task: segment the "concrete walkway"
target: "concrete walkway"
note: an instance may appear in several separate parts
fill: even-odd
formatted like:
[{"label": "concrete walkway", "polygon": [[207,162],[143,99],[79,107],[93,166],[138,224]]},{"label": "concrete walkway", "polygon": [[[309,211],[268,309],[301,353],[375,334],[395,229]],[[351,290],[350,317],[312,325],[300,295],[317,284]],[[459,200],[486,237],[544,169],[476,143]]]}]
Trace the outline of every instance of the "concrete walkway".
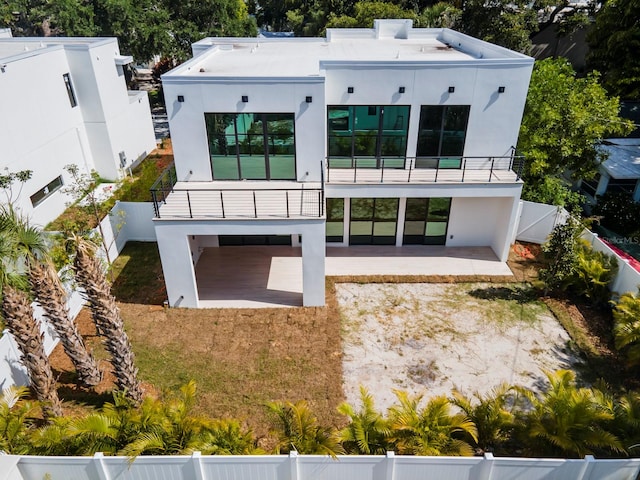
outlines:
[{"label": "concrete walkway", "polygon": [[[302,305],[302,270],[301,249],[283,246],[244,246],[236,247],[206,248],[195,267],[201,308],[264,308]],[[325,267],[327,276],[378,275],[476,275],[511,276],[512,272],[506,264],[498,261],[492,250],[488,247],[394,246],[356,246],[346,248],[328,247]]]}]

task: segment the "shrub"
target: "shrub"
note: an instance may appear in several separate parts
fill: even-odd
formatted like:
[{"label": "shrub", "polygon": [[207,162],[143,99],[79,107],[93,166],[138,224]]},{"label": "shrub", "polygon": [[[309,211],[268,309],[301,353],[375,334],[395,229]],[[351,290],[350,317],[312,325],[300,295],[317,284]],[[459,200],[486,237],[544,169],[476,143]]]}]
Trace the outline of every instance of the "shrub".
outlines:
[{"label": "shrub", "polygon": [[588,243],[584,242],[577,251],[577,261],[575,267],[574,274],[567,280],[570,281],[571,289],[577,294],[589,300],[595,305],[604,305],[608,303],[611,297],[611,292],[609,288],[617,273],[618,269],[617,262],[614,257],[598,251],[594,251]]}]

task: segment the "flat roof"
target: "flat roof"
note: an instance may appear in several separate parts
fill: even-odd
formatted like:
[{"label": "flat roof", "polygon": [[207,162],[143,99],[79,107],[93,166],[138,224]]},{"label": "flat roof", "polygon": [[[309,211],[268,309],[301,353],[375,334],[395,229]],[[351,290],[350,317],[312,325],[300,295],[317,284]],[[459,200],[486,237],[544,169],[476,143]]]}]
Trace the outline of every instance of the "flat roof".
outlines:
[{"label": "flat roof", "polygon": [[620,139],[607,139],[601,147],[609,155],[607,160],[603,162],[602,166],[610,176],[616,179],[640,179],[640,138],[622,138]]},{"label": "flat roof", "polygon": [[410,20],[376,20],[375,27],[371,29],[327,29],[327,38],[238,38],[216,37],[206,38],[193,45],[196,56],[163,76],[168,78],[173,77],[223,78],[234,77],[246,78],[293,77],[322,77],[325,69],[351,65],[414,66],[421,64],[460,64],[496,62],[533,64],[532,58],[448,29],[414,29]]},{"label": "flat roof", "polygon": [[6,38],[0,37],[0,61],[11,61],[41,53],[52,48],[86,48],[97,45],[116,41],[116,38],[100,37],[10,37]]}]

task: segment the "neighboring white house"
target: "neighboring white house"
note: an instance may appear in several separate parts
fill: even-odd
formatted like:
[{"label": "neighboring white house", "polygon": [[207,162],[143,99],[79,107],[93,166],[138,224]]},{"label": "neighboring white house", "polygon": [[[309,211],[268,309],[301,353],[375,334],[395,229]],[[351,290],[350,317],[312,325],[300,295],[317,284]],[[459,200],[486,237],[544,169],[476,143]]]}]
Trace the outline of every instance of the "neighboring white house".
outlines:
[{"label": "neighboring white house", "polygon": [[513,157],[534,59],[448,29],[414,29],[410,20],[376,20],[373,29],[328,29],[326,38],[208,38],[193,44],[194,58],[162,76],[175,158],[177,184],[158,194],[155,226],[170,304],[191,307],[199,307],[195,270],[202,248],[229,244],[284,243],[302,247],[304,306],[324,305],[324,262],[326,245],[348,246],[370,244],[395,246],[414,244],[491,247],[500,261],[506,261],[517,218],[522,183],[519,176],[520,159]]},{"label": "neighboring white house", "polygon": [[581,191],[587,195],[590,201],[595,202],[597,196],[601,196],[608,192],[623,192],[627,194],[636,202],[640,202],[640,138],[615,138],[605,140],[601,147],[609,157],[599,166],[599,170],[593,180],[581,180],[580,185]]},{"label": "neighboring white house", "polygon": [[[0,168],[13,172],[30,169],[34,176],[22,186],[18,207],[36,223],[43,225],[58,217],[70,199],[59,190],[71,180],[63,166],[76,163],[85,174],[94,169],[104,178],[116,180],[123,175],[124,170],[156,148],[147,92],[127,90],[123,66],[132,61],[132,57],[121,56],[116,38],[11,38],[0,33],[0,80]],[[21,189],[18,184],[13,191]]]}]

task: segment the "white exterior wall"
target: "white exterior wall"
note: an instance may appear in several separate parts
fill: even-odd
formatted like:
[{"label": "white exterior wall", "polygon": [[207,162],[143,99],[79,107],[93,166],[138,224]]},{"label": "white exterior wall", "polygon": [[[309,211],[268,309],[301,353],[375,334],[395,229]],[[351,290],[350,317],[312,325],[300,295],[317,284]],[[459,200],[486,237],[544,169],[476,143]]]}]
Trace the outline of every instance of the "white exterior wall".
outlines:
[{"label": "white exterior wall", "polygon": [[[163,77],[163,84],[178,179],[182,181],[212,181],[212,175],[204,113],[295,113],[296,176],[298,181],[320,181],[321,172],[320,167],[324,157],[326,139],[324,89],[323,80],[259,80],[253,81],[231,80],[223,82],[204,79],[193,81],[168,81]],[[306,104],[305,96],[312,96],[314,102]],[[250,97],[248,103],[240,102],[243,95]],[[184,103],[177,102],[178,95],[184,96]]]},{"label": "white exterior wall", "polygon": [[[90,152],[85,150],[88,146],[80,109],[71,107],[62,75],[71,71],[63,48],[57,48],[41,53],[26,54],[18,61],[7,63],[4,73],[0,73],[0,144],[2,148],[0,155],[0,168],[14,172],[22,170],[32,170],[32,177],[22,188],[17,205],[24,213],[30,215],[35,224],[45,225],[61,213],[70,199],[59,190],[51,195],[36,207],[32,207],[29,197],[61,174],[66,184],[70,179],[63,167],[68,164],[77,164],[83,171],[91,162]],[[20,184],[14,184],[13,193],[20,191]],[[5,202],[6,198],[0,197],[0,201]]]},{"label": "white exterior wall", "polygon": [[[20,197],[16,204],[36,224],[45,225],[56,218],[72,199],[58,191],[33,208],[29,197],[62,174],[64,184],[69,184],[71,178],[64,170],[65,165],[76,164],[83,173],[94,169],[106,178],[119,178],[119,152],[124,151],[130,164],[151,152],[156,147],[148,100],[146,92],[127,93],[122,68],[115,65],[115,56],[119,53],[116,39],[62,39],[2,38],[8,52],[0,60],[3,68],[0,74],[0,169],[6,168],[11,172],[28,169],[33,171],[33,177],[22,188]],[[63,77],[69,72],[78,105],[71,107]],[[6,198],[0,197],[0,202],[7,202]],[[13,192],[20,190],[17,184]]]},{"label": "white exterior wall", "polygon": [[[303,293],[303,306],[323,306],[325,301],[325,228],[323,219],[299,221],[194,221],[155,220],[156,235],[161,258],[170,306],[197,308],[199,305],[194,265],[197,260],[199,245],[191,236],[233,235],[254,235],[258,233],[262,235],[302,235]],[[216,271],[210,274],[217,275]]]}]

